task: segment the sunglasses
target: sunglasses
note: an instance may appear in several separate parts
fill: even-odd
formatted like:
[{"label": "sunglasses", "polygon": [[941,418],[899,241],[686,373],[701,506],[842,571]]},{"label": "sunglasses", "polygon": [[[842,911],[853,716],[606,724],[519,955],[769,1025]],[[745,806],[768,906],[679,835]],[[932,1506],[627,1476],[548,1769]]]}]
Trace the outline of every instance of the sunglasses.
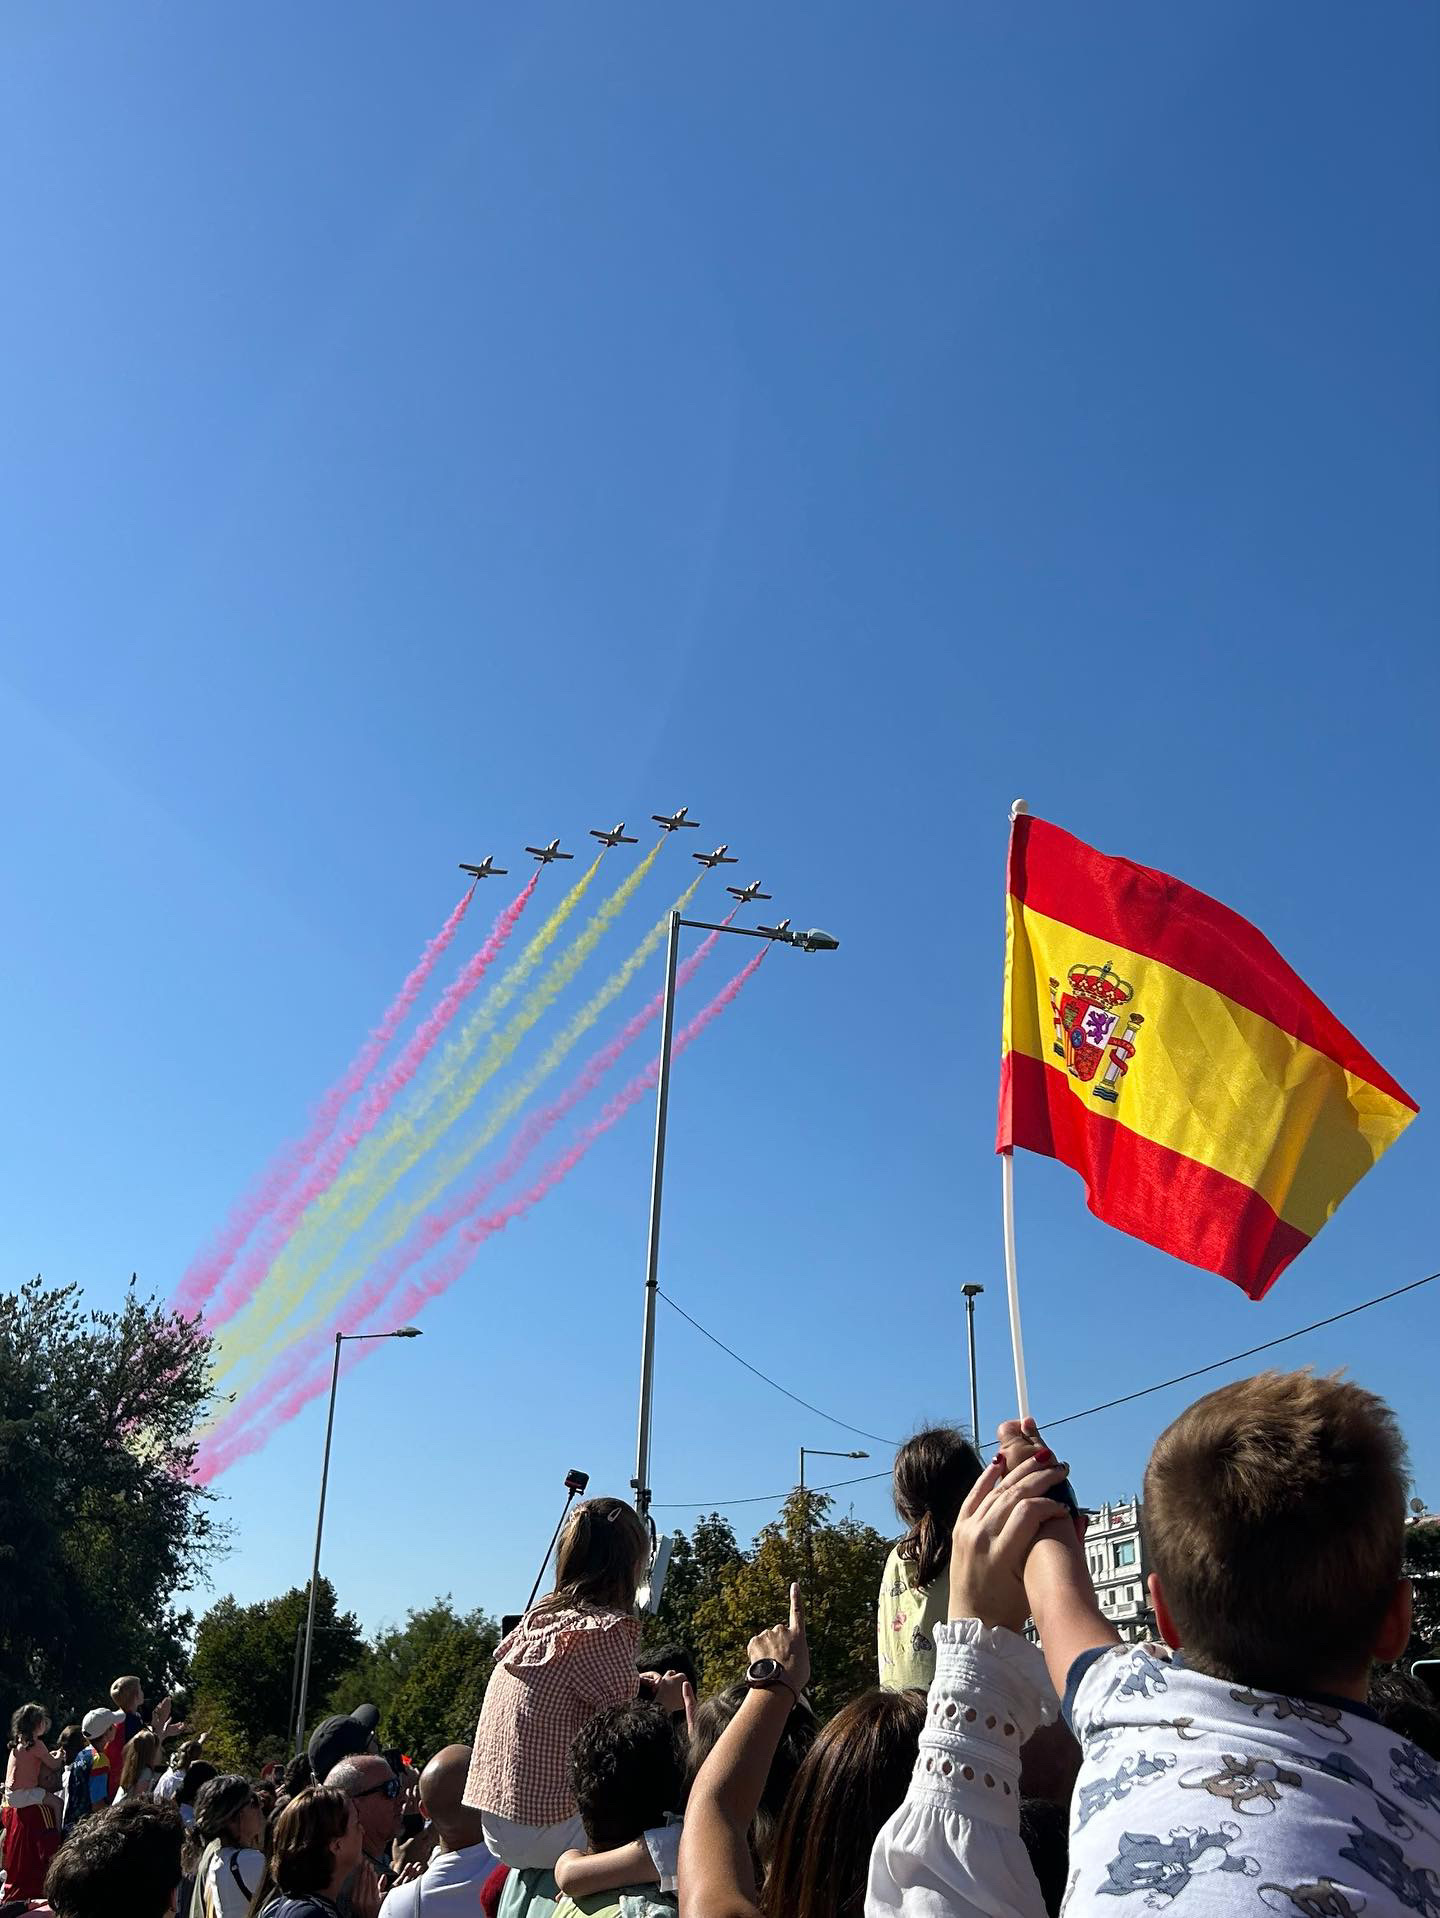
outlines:
[{"label": "sunglasses", "polygon": [[371,1795],[382,1794],[388,1799],[393,1801],[399,1794],[402,1788],[400,1780],[392,1776],[382,1783],[353,1794],[354,1799]]}]

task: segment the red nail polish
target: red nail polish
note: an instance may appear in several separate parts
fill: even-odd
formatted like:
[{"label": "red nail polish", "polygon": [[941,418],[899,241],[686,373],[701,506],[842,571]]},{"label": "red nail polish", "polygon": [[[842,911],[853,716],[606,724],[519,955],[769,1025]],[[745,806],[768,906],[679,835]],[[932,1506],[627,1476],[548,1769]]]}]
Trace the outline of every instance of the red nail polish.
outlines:
[{"label": "red nail polish", "polygon": [[1047,1446],[1038,1449],[1034,1455],[1036,1462],[1046,1466],[1054,1463],[1054,1454]]},{"label": "red nail polish", "polygon": [[1003,1451],[997,1452],[991,1462],[992,1466],[999,1466],[1003,1469],[1005,1465],[1005,1457]]}]

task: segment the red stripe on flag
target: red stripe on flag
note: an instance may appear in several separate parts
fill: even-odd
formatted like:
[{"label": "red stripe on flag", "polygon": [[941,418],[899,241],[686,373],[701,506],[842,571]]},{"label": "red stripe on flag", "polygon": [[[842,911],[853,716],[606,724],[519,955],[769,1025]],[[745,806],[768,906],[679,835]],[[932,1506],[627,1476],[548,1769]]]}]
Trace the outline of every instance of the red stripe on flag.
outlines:
[{"label": "red stripe on flag", "polygon": [[1099,1219],[1188,1263],[1216,1273],[1238,1285],[1252,1299],[1259,1300],[1308,1242],[1310,1237],[1282,1220],[1257,1192],[1232,1178],[1132,1132],[1113,1118],[1089,1112],[1069,1092],[1065,1076],[1025,1054],[1011,1052],[1002,1061],[997,1150],[1016,1146],[1059,1159],[1080,1175],[1086,1187],[1088,1209]]},{"label": "red stripe on flag", "polygon": [[1112,942],[1160,962],[1225,995],[1321,1053],[1415,1112],[1418,1105],[1321,1001],[1255,926],[1222,903],[1166,874],[1098,851],[1048,821],[1023,815],[1013,822],[1008,888],[1022,903],[1097,940]]}]

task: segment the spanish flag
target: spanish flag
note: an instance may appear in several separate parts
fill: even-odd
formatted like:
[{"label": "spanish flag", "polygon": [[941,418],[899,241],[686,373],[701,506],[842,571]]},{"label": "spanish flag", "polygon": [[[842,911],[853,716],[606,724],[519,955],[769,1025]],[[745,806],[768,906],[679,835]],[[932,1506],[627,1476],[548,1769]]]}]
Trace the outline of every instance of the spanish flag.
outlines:
[{"label": "spanish flag", "polygon": [[1099,852],[1050,823],[1022,814],[1013,821],[1009,859],[1005,999],[997,1150],[1021,1147],[1060,1159],[1081,1175],[1095,1216],[1183,1260],[1217,1273],[1258,1301],[1416,1114],[1418,1106],[1306,985],[1254,926],[1212,898],[1162,873]]}]

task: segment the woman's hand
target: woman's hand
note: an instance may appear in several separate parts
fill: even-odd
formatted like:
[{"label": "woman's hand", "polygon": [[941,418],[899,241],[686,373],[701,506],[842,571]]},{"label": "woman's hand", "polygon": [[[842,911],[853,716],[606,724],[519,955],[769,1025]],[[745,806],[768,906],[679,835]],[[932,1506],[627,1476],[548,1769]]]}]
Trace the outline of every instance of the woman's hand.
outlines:
[{"label": "woman's hand", "polygon": [[748,1645],[748,1655],[751,1662],[767,1658],[774,1659],[780,1666],[797,1695],[802,1694],[810,1678],[811,1664],[805,1628],[805,1614],[799,1584],[792,1584],[790,1588],[790,1614],[788,1624],[775,1626],[753,1638]]},{"label": "woman's hand", "polygon": [[1068,1516],[1068,1508],[1045,1494],[1065,1478],[1068,1469],[1047,1453],[1031,1450],[1007,1472],[1005,1456],[998,1456],[978,1479],[965,1500],[952,1535],[948,1615],[951,1620],[978,1618],[982,1624],[1022,1632],[1030,1610],[1022,1580],[1025,1561],[1035,1536],[1050,1520]]}]

